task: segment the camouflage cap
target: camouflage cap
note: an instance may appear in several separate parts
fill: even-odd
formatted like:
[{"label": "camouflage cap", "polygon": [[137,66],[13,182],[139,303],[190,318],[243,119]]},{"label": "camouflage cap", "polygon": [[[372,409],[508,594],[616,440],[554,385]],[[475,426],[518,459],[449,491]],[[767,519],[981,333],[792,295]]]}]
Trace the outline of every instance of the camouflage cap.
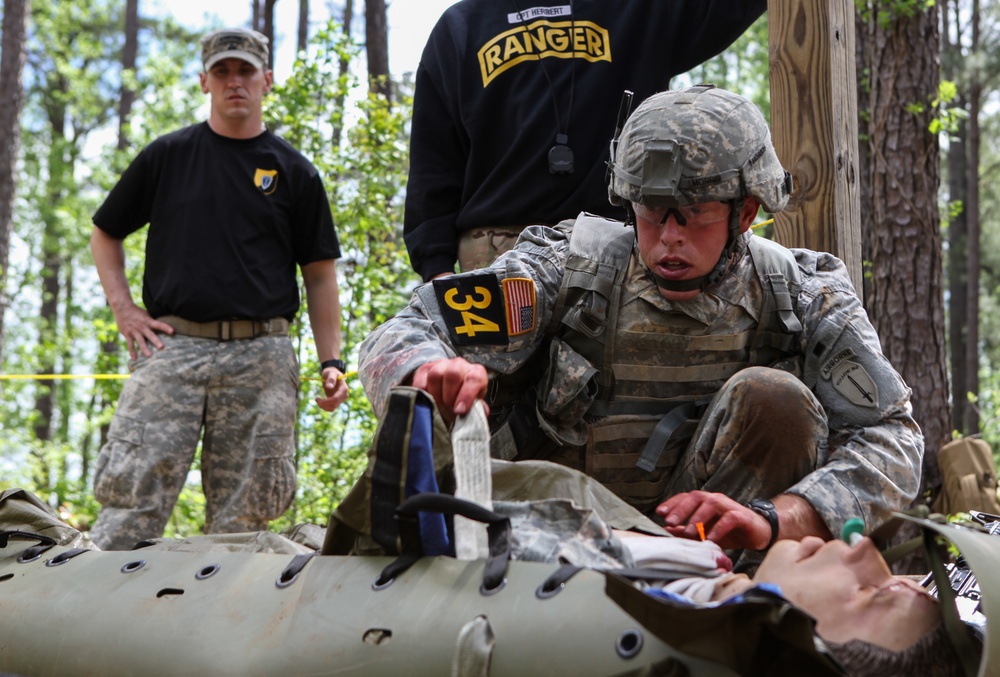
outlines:
[{"label": "camouflage cap", "polygon": [[791,190],[791,181],[775,154],[767,124],[758,108],[743,96],[709,85],[699,85],[682,90],[657,93],[645,100],[626,121],[617,143],[612,145],[612,172],[608,194],[613,204],[633,202],[655,207],[729,200],[745,196],[756,197],[768,212],[777,212],[784,208]]},{"label": "camouflage cap", "polygon": [[202,58],[205,71],[210,70],[213,65],[222,59],[233,58],[244,60],[259,69],[266,69],[269,59],[268,38],[257,31],[245,28],[229,28],[214,31],[201,38],[202,52]]}]

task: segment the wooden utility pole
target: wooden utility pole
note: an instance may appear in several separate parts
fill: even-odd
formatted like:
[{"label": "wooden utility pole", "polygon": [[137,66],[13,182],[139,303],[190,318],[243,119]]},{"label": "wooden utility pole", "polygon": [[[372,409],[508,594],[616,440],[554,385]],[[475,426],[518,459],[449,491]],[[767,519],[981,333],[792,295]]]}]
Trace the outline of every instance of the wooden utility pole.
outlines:
[{"label": "wooden utility pole", "polygon": [[844,261],[858,294],[863,294],[859,197],[857,189],[858,142],[854,2],[850,0],[769,0],[770,85],[772,137],[779,159],[793,177],[794,192],[787,208],[775,216],[775,238],[785,246],[806,248],[833,253]]}]

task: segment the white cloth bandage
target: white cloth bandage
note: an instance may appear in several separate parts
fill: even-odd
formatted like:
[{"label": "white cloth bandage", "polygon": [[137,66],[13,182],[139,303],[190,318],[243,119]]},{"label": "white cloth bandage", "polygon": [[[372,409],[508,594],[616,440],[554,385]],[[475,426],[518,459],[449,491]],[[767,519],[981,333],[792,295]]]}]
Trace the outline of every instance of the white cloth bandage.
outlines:
[{"label": "white cloth bandage", "polygon": [[[488,422],[483,402],[477,400],[468,414],[458,417],[452,432],[452,442],[456,485],[455,496],[467,500],[472,501],[492,510],[492,480],[490,460],[490,439]],[[456,557],[461,560],[485,559],[489,555],[486,525],[455,515],[454,529]]]}]

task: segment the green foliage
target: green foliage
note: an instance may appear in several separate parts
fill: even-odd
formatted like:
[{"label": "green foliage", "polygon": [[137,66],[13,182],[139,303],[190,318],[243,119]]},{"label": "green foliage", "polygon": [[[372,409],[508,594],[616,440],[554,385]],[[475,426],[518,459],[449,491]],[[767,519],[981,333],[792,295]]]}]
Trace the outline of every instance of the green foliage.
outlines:
[{"label": "green foliage", "polygon": [[[968,118],[968,112],[960,107],[948,105],[956,100],[958,93],[957,85],[953,81],[943,80],[939,84],[937,97],[930,104],[935,113],[929,127],[930,133],[937,134],[943,132],[952,134],[958,131],[960,121]],[[922,108],[919,112],[923,112]]]},{"label": "green foliage", "polygon": [[885,29],[895,20],[908,18],[927,10],[935,5],[936,0],[855,0],[855,9],[865,22],[870,22],[874,16],[880,28]]},{"label": "green foliage", "polygon": [[762,111],[766,119],[770,119],[768,31],[768,18],[766,12],[724,52],[678,77],[676,82],[671,83],[671,88],[704,83],[709,83],[741,93],[755,103]]}]

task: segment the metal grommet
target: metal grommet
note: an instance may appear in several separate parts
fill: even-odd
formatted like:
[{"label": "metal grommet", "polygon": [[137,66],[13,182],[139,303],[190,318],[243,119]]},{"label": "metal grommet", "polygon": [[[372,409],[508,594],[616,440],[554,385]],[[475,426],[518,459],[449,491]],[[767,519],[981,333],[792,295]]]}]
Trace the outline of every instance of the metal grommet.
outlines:
[{"label": "metal grommet", "polygon": [[633,658],[641,651],[643,644],[643,634],[638,629],[626,629],[618,637],[615,644],[616,651],[620,657],[627,659]]},{"label": "metal grommet", "polygon": [[26,558],[24,554],[18,556],[16,561],[19,563],[28,563],[33,562],[37,560],[42,556],[42,552],[38,552],[33,555]]},{"label": "metal grommet", "polygon": [[301,570],[297,570],[291,575],[286,577],[286,573],[285,571],[276,579],[275,584],[277,588],[282,589],[287,587],[296,581],[300,574]]},{"label": "metal grommet", "polygon": [[137,571],[145,566],[146,562],[145,560],[135,560],[127,563],[122,566],[120,570],[121,572],[126,574],[131,573]]},{"label": "metal grommet", "polygon": [[379,578],[374,581],[371,586],[373,591],[380,591],[385,589],[389,587],[395,580],[395,578],[389,578],[384,581]]},{"label": "metal grommet", "polygon": [[67,558],[60,559],[58,558],[53,558],[45,561],[45,567],[53,567],[61,565],[65,563],[70,560]]},{"label": "metal grommet", "polygon": [[197,580],[203,580],[208,578],[214,575],[221,569],[221,565],[217,564],[211,564],[206,566],[201,569],[194,575]]},{"label": "metal grommet", "polygon": [[546,580],[535,590],[535,596],[539,599],[546,599],[551,598],[560,593],[566,586],[566,582],[560,582],[554,586],[549,585],[550,581]]},{"label": "metal grommet", "polygon": [[507,578],[505,576],[495,587],[491,588],[487,588],[484,583],[481,585],[480,590],[481,595],[485,596],[489,596],[495,594],[501,590],[506,586],[507,582]]}]

